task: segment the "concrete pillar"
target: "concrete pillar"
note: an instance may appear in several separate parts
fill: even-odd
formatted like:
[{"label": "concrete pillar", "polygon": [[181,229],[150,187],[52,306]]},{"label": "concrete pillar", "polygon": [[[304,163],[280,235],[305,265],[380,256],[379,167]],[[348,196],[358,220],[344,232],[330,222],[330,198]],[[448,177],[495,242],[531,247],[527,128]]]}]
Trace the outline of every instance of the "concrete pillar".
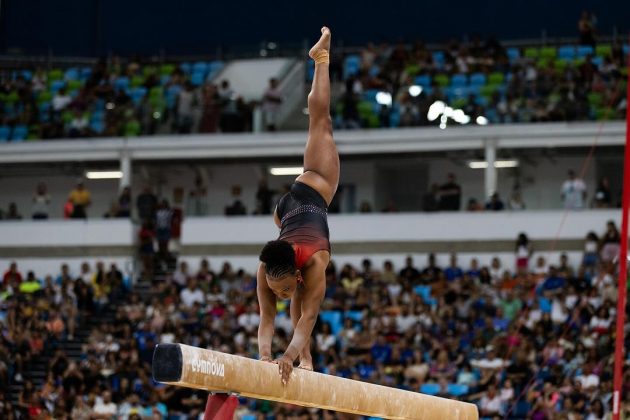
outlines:
[{"label": "concrete pillar", "polygon": [[129,153],[122,151],[120,158],[120,171],[122,172],[122,176],[120,179],[119,189],[122,190],[124,187],[129,186],[131,187],[132,179],[132,166],[131,159]]},{"label": "concrete pillar", "polygon": [[484,190],[485,192],[485,200],[487,200],[490,196],[496,192],[497,188],[497,169],[495,168],[496,154],[497,148],[495,139],[485,139],[485,161],[487,162],[487,166],[485,169],[485,178],[484,176],[485,186]]}]

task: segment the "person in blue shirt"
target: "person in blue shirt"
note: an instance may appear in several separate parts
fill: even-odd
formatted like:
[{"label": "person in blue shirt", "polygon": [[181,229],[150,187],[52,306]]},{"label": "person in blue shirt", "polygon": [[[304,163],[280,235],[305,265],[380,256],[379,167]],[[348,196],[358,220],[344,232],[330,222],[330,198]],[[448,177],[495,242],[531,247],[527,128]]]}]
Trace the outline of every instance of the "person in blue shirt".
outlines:
[{"label": "person in blue shirt", "polygon": [[456,253],[452,253],[450,257],[450,264],[444,271],[445,277],[449,282],[463,279],[463,271],[457,264],[457,257]]}]

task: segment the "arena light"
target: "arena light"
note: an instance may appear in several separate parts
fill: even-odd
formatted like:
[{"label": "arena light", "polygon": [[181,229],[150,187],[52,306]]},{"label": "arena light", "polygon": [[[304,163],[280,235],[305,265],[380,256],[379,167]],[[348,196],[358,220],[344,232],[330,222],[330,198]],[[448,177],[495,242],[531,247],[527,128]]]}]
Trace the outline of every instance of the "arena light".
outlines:
[{"label": "arena light", "polygon": [[392,96],[390,93],[381,91],[376,94],[376,100],[380,105],[391,106],[392,104]]},{"label": "arena light", "polygon": [[486,117],[482,116],[478,116],[476,119],[476,123],[479,125],[487,125],[489,121],[488,120]]},{"label": "arena light", "polygon": [[272,167],[269,171],[271,175],[277,176],[300,175],[303,173],[303,167]]},{"label": "arena light", "polygon": [[435,101],[430,107],[428,111],[427,117],[429,121],[434,121],[445,111],[446,105],[444,102],[440,101]]},{"label": "arena light", "polygon": [[422,86],[417,85],[413,85],[409,87],[408,92],[410,96],[415,97],[419,96],[422,92]]},{"label": "arena light", "polygon": [[86,172],[86,178],[91,179],[118,179],[122,178],[123,174],[121,171],[90,171]]},{"label": "arena light", "polygon": [[[494,162],[494,167],[499,169],[504,168],[512,168],[520,166],[518,160],[498,160]],[[487,161],[471,161],[467,163],[470,169],[485,169],[489,166]]]}]

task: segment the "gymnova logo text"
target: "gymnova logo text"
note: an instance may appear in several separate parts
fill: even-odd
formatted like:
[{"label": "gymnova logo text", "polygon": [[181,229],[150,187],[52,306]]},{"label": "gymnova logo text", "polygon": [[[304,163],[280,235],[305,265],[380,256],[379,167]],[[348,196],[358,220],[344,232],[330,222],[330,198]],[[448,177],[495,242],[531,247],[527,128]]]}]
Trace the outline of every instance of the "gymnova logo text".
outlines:
[{"label": "gymnova logo text", "polygon": [[207,359],[195,357],[190,361],[191,368],[193,373],[200,373],[215,376],[224,377],[224,373],[225,369],[224,363],[218,362],[216,358],[209,358]]}]

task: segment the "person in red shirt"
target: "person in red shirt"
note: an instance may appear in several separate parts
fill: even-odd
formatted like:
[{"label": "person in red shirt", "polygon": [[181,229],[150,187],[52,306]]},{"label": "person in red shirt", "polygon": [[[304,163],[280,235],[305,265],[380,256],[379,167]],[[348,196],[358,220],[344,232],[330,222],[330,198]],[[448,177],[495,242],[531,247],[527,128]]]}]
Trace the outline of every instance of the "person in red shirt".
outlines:
[{"label": "person in red shirt", "polygon": [[6,285],[19,286],[23,279],[21,273],[18,271],[16,262],[12,262],[9,269],[4,274],[3,279],[3,283]]}]

